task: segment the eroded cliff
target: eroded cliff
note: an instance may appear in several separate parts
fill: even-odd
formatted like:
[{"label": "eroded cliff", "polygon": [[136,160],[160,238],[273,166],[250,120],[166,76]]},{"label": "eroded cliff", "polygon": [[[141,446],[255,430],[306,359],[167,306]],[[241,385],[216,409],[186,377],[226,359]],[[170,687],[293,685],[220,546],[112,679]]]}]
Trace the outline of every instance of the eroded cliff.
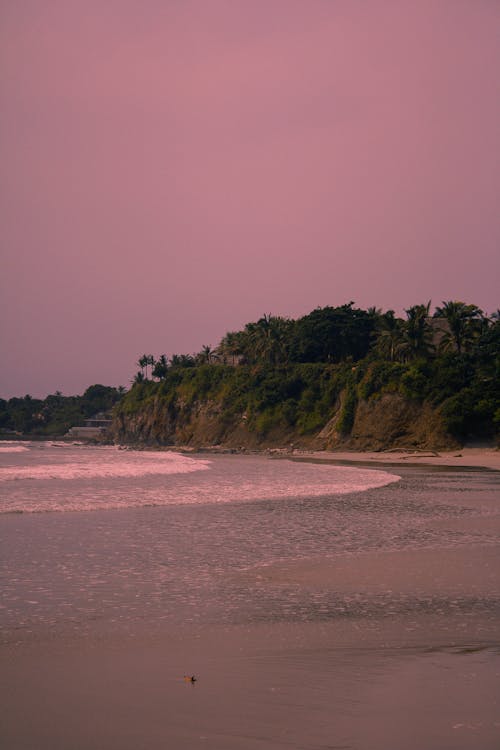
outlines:
[{"label": "eroded cliff", "polygon": [[242,373],[227,372],[209,387],[197,388],[192,375],[169,384],[148,383],[134,388],[116,410],[111,431],[114,442],[138,445],[209,447],[217,445],[234,449],[256,449],[270,447],[290,447],[316,449],[386,450],[392,448],[423,449],[442,449],[458,447],[460,441],[448,431],[441,407],[397,392],[375,392],[366,397],[360,396],[363,391],[345,370],[341,373],[330,368],[323,368],[314,373],[288,375],[288,381],[282,378],[278,392],[269,393],[269,381],[248,372],[246,387],[242,387]]}]

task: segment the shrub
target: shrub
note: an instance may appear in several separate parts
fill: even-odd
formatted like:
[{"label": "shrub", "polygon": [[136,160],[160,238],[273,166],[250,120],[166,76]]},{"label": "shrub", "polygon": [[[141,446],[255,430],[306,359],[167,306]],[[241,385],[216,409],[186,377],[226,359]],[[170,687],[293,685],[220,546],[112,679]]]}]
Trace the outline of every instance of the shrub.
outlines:
[{"label": "shrub", "polygon": [[399,363],[388,362],[384,361],[377,361],[370,364],[365,373],[358,386],[358,394],[361,399],[368,399],[371,395],[380,395],[383,391],[388,390],[387,386],[390,384],[397,384],[401,376],[402,371],[404,371],[404,366]]},{"label": "shrub", "polygon": [[428,362],[423,361],[417,361],[410,366],[402,375],[400,379],[400,389],[401,393],[409,398],[421,401],[424,400],[429,390],[430,375]]},{"label": "shrub", "polygon": [[351,433],[354,422],[357,402],[357,398],[356,391],[353,385],[350,385],[347,389],[337,427],[339,431],[342,435],[348,435]]}]

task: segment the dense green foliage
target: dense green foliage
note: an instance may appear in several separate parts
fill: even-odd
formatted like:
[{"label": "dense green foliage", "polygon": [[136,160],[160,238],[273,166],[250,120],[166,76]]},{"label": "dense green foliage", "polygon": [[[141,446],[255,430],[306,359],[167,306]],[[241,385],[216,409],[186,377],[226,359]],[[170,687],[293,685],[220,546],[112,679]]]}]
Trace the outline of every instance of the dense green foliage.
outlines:
[{"label": "dense green foliage", "polygon": [[[351,303],[338,307],[319,308],[297,320],[268,315],[236,332],[227,333],[215,350],[207,346],[197,355],[174,355],[169,362],[163,354],[157,362],[151,355],[144,355],[139,362],[142,369],[119,409],[122,414],[135,413],[153,400],[161,399],[168,407],[173,419],[181,408],[185,414],[198,402],[212,400],[222,404],[221,420],[243,419],[247,429],[263,438],[276,429],[292,428],[299,435],[317,433],[331,417],[334,407],[338,410],[337,430],[347,436],[352,428],[359,401],[379,398],[385,393],[399,394],[416,403],[427,403],[439,409],[449,434],[458,439],[498,436],[500,429],[500,324],[498,312],[488,319],[477,306],[454,301],[442,303],[431,317],[430,302],[407,308],[405,318],[398,318],[393,311],[383,312],[375,308],[361,310]],[[156,381],[147,379],[148,364]]]},{"label": "dense green foliage", "polygon": [[100,412],[108,412],[122,398],[123,390],[98,384],[88,387],[83,396],[73,396],[67,397],[58,392],[43,399],[36,399],[28,395],[22,398],[0,399],[0,431],[12,431],[26,435],[41,436],[59,436],[66,433],[70,427],[83,424],[88,418]]}]

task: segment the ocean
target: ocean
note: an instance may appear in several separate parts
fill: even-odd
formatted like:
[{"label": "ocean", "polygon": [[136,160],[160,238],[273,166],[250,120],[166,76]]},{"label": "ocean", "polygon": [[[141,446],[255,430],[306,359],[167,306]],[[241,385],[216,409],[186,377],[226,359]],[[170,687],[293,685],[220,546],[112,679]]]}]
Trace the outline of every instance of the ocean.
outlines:
[{"label": "ocean", "polygon": [[[246,585],[225,578],[234,572],[284,559],[357,550],[392,544],[402,526],[393,508],[388,514],[374,513],[365,491],[390,486],[400,478],[389,472],[241,456],[193,457],[166,451],[134,451],[115,448],[35,442],[2,444],[0,456],[0,505],[4,586],[2,620],[7,633],[53,634],[64,628],[86,633],[99,622],[104,627],[122,627],[130,631],[147,615],[151,628],[169,621],[174,623],[233,622],[266,617],[262,597],[250,604]],[[267,616],[277,618],[283,603],[275,602]]]},{"label": "ocean", "polygon": [[[399,691],[389,679],[398,671],[401,687],[415,694],[415,679],[430,690],[437,673],[457,677],[453,649],[468,648],[483,685],[497,685],[499,676],[497,627],[500,610],[497,569],[499,473],[406,467],[369,468],[255,455],[189,455],[167,451],[142,451],[61,443],[13,442],[0,443],[1,654],[17,693],[6,686],[6,748],[187,747],[234,748],[323,747],[391,748],[402,742],[409,748],[473,747],[480,733],[484,748],[495,747],[499,732],[490,706],[471,709],[478,727],[453,729],[429,723],[429,734],[417,744],[400,727],[392,745],[380,724],[380,742],[370,735],[368,716],[381,699],[365,690],[383,683],[392,701]],[[111,714],[118,710],[121,727],[101,721],[90,739],[79,715],[111,700],[105,686],[114,674]],[[143,704],[146,694],[157,708],[153,724],[136,717],[142,727],[142,740],[125,732],[127,707],[149,713]],[[37,704],[38,674],[44,674],[46,691],[56,697],[47,715],[58,714],[64,730],[57,730]],[[69,677],[76,669],[93,687],[82,696]],[[37,718],[30,731],[19,718],[28,704]],[[193,693],[185,693],[184,671],[200,676]],[[124,666],[141,675],[138,683],[128,684]],[[165,690],[172,708],[163,713],[158,698]],[[254,714],[252,727],[245,718],[249,700]],[[231,685],[232,696],[224,698],[224,680]],[[235,668],[246,686],[233,682]],[[222,709],[227,699],[231,706],[231,718]],[[437,651],[430,661],[423,658],[433,647]],[[333,717],[330,697],[338,701]],[[260,679],[267,685],[260,695]]]},{"label": "ocean", "polygon": [[161,507],[177,505],[221,504],[259,500],[340,495],[386,485],[400,478],[387,472],[343,467],[321,466],[264,460],[259,457],[195,457],[168,451],[139,451],[108,447],[99,447],[51,442],[13,442],[0,442],[0,513],[33,513],[54,511],[63,512],[122,509],[133,507]]}]

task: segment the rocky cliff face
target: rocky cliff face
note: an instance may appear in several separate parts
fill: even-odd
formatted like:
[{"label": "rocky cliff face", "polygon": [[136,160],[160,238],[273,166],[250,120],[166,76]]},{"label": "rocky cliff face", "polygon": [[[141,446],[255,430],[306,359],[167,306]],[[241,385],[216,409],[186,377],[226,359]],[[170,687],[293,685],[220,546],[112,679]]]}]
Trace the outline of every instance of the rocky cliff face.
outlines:
[{"label": "rocky cliff face", "polygon": [[221,446],[240,449],[253,449],[291,446],[320,450],[327,449],[378,450],[397,449],[452,449],[459,445],[446,431],[439,410],[427,404],[414,402],[398,394],[385,394],[378,397],[358,401],[354,408],[352,426],[348,435],[340,430],[344,393],[325,420],[327,425],[312,434],[302,435],[292,426],[280,424],[274,426],[263,435],[249,425],[245,413],[235,415],[225,410],[218,400],[203,400],[187,403],[178,400],[173,407],[160,398],[153,399],[131,413],[120,413],[115,416],[110,434],[116,442],[139,445],[170,445],[200,447]]},{"label": "rocky cliff face", "polygon": [[329,449],[344,448],[355,450],[369,450],[374,451],[392,449],[428,449],[443,450],[458,447],[457,441],[446,432],[439,410],[432,407],[428,404],[420,404],[409,400],[398,394],[385,394],[378,398],[358,402],[355,411],[353,426],[349,435],[341,435],[336,428],[339,416],[335,414],[318,436],[325,441],[325,447]]},{"label": "rocky cliff face", "polygon": [[180,403],[174,412],[166,407],[160,398],[131,415],[116,415],[110,433],[115,442],[136,445],[165,445],[188,446],[197,448],[219,446],[235,449],[258,449],[263,447],[288,445],[294,440],[294,431],[290,429],[277,429],[264,437],[248,428],[245,414],[228,416],[217,401],[203,401],[190,406]]}]

